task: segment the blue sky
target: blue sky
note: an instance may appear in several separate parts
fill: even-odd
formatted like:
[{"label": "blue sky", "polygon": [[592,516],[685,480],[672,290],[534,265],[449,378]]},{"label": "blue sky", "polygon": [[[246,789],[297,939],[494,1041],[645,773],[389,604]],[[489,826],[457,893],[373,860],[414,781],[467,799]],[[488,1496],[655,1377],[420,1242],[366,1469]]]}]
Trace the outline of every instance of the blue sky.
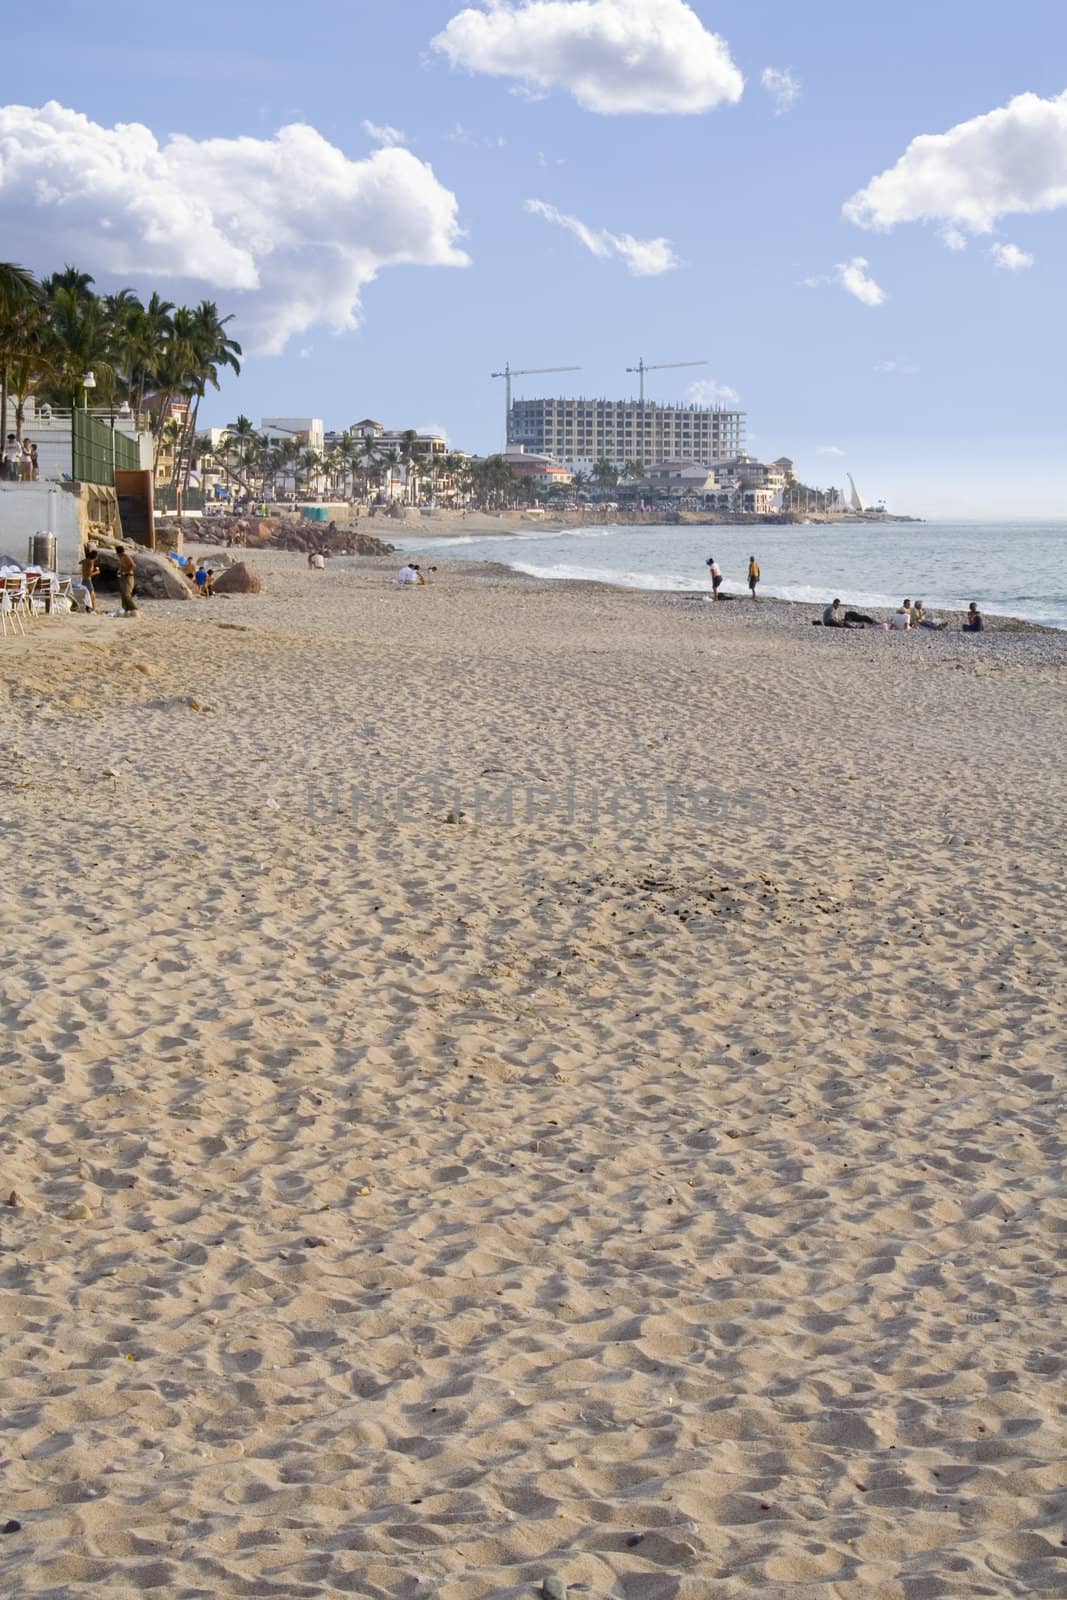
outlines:
[{"label": "blue sky", "polygon": [[[96,128],[142,122],[163,146],[175,134],[196,142],[174,164],[184,196],[198,191],[202,140],[270,141],[284,124],[307,123],[351,162],[363,162],[377,146],[363,123],[403,130],[412,166],[394,169],[403,202],[364,197],[383,229],[405,231],[408,196],[423,218],[416,255],[439,265],[386,265],[360,289],[360,328],[337,334],[308,311],[279,354],[257,354],[207,407],[206,421],[224,423],[235,415],[314,414],[339,427],[371,414],[390,426],[443,426],[456,446],[484,452],[501,444],[504,396],[488,374],[502,366],[581,365],[582,372],[527,382],[522,391],[627,395],[633,363],[706,358],[707,369],[649,377],[650,398],[682,399],[691,381],[713,382],[741,395],[755,455],[792,455],[808,481],[839,482],[849,469],[865,494],[916,514],[1062,514],[1067,401],[1062,373],[1065,210],[997,211],[986,232],[958,229],[950,218],[894,221],[880,199],[881,232],[842,217],[842,205],[902,158],[912,140],[985,116],[1025,93],[1050,101],[1067,90],[1067,7],[1059,0],[909,0],[857,6],[854,0],[690,0],[695,16],[721,39],[746,81],[743,96],[691,114],[591,110],[565,81],[538,96],[513,75],[459,69],[430,44],[464,7],[462,0],[417,0],[298,9],[269,0],[223,7],[190,0],[164,20],[133,7],[114,14],[59,0],[43,22],[25,7],[5,20],[2,105],[38,107],[54,99]],[[122,282],[239,309],[246,339],[255,293],[240,292],[229,239],[182,268],[183,239],[145,255],[136,205],[106,217],[106,237],[83,208],[42,201],[39,181],[15,181],[0,129],[0,223],[11,254],[44,272],[72,257],[107,287]],[[354,237],[330,232],[329,197],[295,224],[281,296],[298,279],[311,306],[344,293],[322,263]],[[604,235],[668,243],[674,269],[639,275]],[[841,285],[839,267],[860,257],[885,299],[866,304]],[[294,203],[305,195],[315,149],[300,151],[279,181]],[[800,89],[786,110],[759,83],[764,69],[789,70]],[[1067,148],[1052,133],[1047,154],[1067,198]],[[590,240],[526,207],[533,199],[586,226]],[[1024,205],[1035,181],[1032,150],[1015,178]],[[265,251],[263,215],[236,231]],[[247,144],[218,170],[241,172]],[[998,266],[994,246],[1017,251]]]}]

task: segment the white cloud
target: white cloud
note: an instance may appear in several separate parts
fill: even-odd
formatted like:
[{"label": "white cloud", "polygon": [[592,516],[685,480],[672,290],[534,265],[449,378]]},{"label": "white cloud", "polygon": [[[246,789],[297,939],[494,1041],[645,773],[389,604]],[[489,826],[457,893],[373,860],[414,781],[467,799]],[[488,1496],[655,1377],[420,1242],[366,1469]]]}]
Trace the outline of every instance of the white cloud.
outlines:
[{"label": "white cloud", "polygon": [[472,148],[501,149],[507,145],[507,139],[501,135],[494,136],[478,135],[458,121],[445,136],[446,140],[450,143]]},{"label": "white cloud", "polygon": [[800,280],[805,287],[818,288],[833,284],[839,285],[864,304],[873,307],[881,305],[887,297],[886,293],[870,276],[868,271],[869,263],[864,257],[854,257],[847,261],[836,265],[832,274],[812,275]]},{"label": "white cloud", "polygon": [[686,0],[485,0],[488,10],[469,7],[456,14],[431,44],[455,66],[484,74],[514,78],[537,94],[558,86],[567,89],[585,109],[602,114],[635,113],[698,113],[741,98],[745,81],[732,60],[727,43],[706,29]]},{"label": "white cloud", "polygon": [[790,68],[780,69],[768,66],[762,72],[760,81],[763,88],[770,96],[774,102],[776,115],[782,115],[789,111],[799,98],[801,89],[800,82]]},{"label": "white cloud", "polygon": [[694,382],[688,386],[687,397],[692,404],[706,406],[722,404],[733,405],[740,403],[740,394],[731,387],[713,379]]},{"label": "white cloud", "polygon": [[836,446],[833,445],[829,446],[817,447],[816,454],[821,456],[840,457],[844,456],[847,452]]},{"label": "white cloud", "polygon": [[876,374],[906,376],[917,375],[920,369],[911,364],[893,359],[888,359],[877,362],[873,370]]},{"label": "white cloud", "polygon": [[430,166],[402,148],[381,149],[355,162],[310,127],[294,123],[270,138],[198,139],[173,134],[164,144],[139,123],[104,127],[53,102],[42,107],[0,106],[0,223],[6,255],[46,270],[68,260],[106,282],[162,287],[170,299],[214,297],[223,313],[235,312],[235,335],[253,352],[279,353],[290,337],[321,323],[342,331],[359,325],[361,291],[391,265],[462,266],[469,260],[460,247],[456,197],[438,182]]},{"label": "white cloud", "polygon": [[680,265],[670,240],[663,238],[640,240],[629,234],[616,234],[604,229],[592,229],[578,218],[563,213],[553,206],[540,200],[527,200],[526,210],[572,233],[594,255],[605,259],[615,255],[622,257],[633,276],[656,276],[675,269]]},{"label": "white cloud", "polygon": [[835,271],[836,280],[846,291],[863,304],[870,307],[880,306],[887,298],[886,293],[874,280],[867,271],[869,264],[865,258],[856,256],[846,262],[837,264]]},{"label": "white cloud", "polygon": [[1067,206],[1067,91],[1049,100],[1032,93],[1020,94],[1005,106],[958,124],[944,133],[916,137],[894,166],[871,180],[844,205],[844,216],[864,228],[887,230],[902,222],[939,221],[961,233],[989,233],[1003,216],[1047,211]]},{"label": "white cloud", "polygon": [[395,146],[405,146],[410,142],[404,132],[390,125],[380,125],[366,119],[361,122],[362,129],[375,144],[388,147]]},{"label": "white cloud", "polygon": [[1022,250],[1014,244],[997,242],[992,245],[990,253],[993,258],[995,264],[998,268],[1015,272],[1026,269],[1032,266],[1034,262],[1034,256]]}]

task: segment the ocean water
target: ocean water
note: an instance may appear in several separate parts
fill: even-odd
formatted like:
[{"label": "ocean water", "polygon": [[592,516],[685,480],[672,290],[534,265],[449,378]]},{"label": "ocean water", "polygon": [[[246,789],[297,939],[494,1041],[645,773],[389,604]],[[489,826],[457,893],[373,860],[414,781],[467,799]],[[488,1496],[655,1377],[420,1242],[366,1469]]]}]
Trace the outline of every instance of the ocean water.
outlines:
[{"label": "ocean water", "polygon": [[398,541],[405,549],[424,553],[428,559],[491,560],[544,579],[597,581],[629,588],[705,593],[709,588],[705,562],[713,554],[723,570],[725,592],[744,595],[748,556],[754,553],[762,569],[761,595],[822,606],[836,596],[855,607],[895,608],[903,597],[922,598],[928,611],[964,609],[974,599],[982,609],[1067,629],[1067,520],[986,523],[850,524],[751,527],[738,525],[703,527],[606,525],[546,533]]}]

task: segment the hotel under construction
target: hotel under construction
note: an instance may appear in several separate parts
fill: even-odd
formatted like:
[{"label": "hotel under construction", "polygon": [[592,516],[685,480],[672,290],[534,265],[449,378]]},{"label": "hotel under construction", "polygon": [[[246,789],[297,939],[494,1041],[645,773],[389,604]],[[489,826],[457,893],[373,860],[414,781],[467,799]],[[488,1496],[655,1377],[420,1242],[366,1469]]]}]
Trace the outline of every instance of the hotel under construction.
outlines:
[{"label": "hotel under construction", "polygon": [[619,467],[632,460],[648,465],[669,460],[685,460],[707,465],[739,456],[744,448],[745,413],[716,407],[659,405],[653,402],[570,399],[526,399],[513,401],[509,418],[508,443],[565,462],[609,460]]}]

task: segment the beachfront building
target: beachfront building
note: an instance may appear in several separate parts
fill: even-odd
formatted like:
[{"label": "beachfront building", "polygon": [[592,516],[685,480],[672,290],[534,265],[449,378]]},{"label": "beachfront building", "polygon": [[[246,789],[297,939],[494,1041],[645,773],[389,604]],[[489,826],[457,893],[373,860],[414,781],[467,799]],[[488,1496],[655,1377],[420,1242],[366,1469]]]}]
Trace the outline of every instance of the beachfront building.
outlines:
[{"label": "beachfront building", "polygon": [[321,453],[324,447],[325,432],[323,420],[314,418],[286,417],[263,417],[259,431],[269,444],[295,443],[302,448]]},{"label": "beachfront building", "polygon": [[666,406],[651,402],[592,399],[519,399],[512,404],[509,420],[509,447],[521,445],[528,450],[579,466],[606,460],[621,469],[629,462],[653,463],[683,459],[706,465],[742,454],[746,413],[721,407],[689,406]]},{"label": "beachfront building", "polygon": [[502,459],[517,477],[532,482],[542,493],[554,487],[565,487],[573,483],[573,474],[567,468],[546,455],[528,451],[521,447],[512,447],[503,453]]}]

